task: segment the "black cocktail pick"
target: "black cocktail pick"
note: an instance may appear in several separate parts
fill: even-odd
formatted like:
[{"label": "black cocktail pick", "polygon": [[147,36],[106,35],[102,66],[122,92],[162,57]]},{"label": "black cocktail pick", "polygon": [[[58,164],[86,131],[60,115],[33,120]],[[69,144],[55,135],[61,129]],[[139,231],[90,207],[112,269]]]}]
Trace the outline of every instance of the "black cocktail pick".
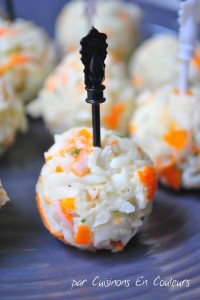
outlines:
[{"label": "black cocktail pick", "polygon": [[6,0],[5,5],[6,3],[7,16],[9,20],[13,21],[15,18],[15,14],[13,4],[13,0]]},{"label": "black cocktail pick", "polygon": [[84,66],[85,82],[85,87],[87,94],[86,102],[92,104],[92,114],[93,136],[93,145],[97,147],[101,147],[100,124],[100,104],[106,101],[103,94],[105,87],[102,83],[105,77],[105,59],[107,54],[106,50],[108,46],[106,42],[107,37],[105,33],[100,33],[96,28],[92,27],[87,36],[82,39],[80,43],[81,47],[80,53],[82,62]]}]

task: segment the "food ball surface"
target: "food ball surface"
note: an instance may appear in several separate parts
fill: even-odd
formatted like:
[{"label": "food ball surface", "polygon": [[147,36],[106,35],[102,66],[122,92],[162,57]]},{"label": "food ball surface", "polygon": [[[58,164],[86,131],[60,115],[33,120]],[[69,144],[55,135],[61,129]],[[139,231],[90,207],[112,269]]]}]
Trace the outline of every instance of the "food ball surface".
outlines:
[{"label": "food ball surface", "polygon": [[55,66],[56,62],[54,49],[45,32],[39,27],[28,21],[18,19],[13,22],[6,21],[0,18],[0,75],[5,77],[14,88],[19,98],[25,102],[32,100],[32,98],[36,96],[38,91],[42,86],[46,78]]},{"label": "food ball surface", "polygon": [[0,208],[4,205],[5,205],[8,200],[9,202],[9,199],[5,190],[2,185],[1,180],[0,182]]},{"label": "food ball surface", "polygon": [[[73,53],[68,54],[53,73],[47,80],[44,87],[39,94],[38,98],[30,104],[27,109],[30,114],[34,117],[42,116],[45,122],[47,127],[53,134],[57,133],[61,133],[71,128],[81,126],[91,126],[92,120],[91,105],[85,102],[87,95],[85,88],[84,79],[83,65],[80,60],[80,55],[78,51],[74,51]],[[126,68],[122,62],[116,62],[112,56],[108,55],[106,61],[106,67],[105,84],[106,88],[105,92],[106,102],[100,105],[101,113],[101,122],[103,127],[118,131],[123,134],[127,134],[128,130],[128,126],[135,106],[135,90],[131,85],[126,73]]]},{"label": "food ball surface", "polygon": [[[137,44],[139,35],[139,25],[142,14],[139,7],[131,3],[126,3],[120,0],[104,0],[100,1],[97,1],[97,13],[93,20],[93,24],[99,31],[107,34],[108,38],[109,52],[113,53],[119,60],[126,60],[130,55],[132,51]],[[57,41],[63,53],[71,52],[79,47],[80,39],[88,33],[90,26],[84,14],[84,1],[80,0],[69,2],[62,10],[58,18],[56,28],[56,35]]]},{"label": "food ball surface", "polygon": [[149,159],[135,143],[133,140],[121,136],[117,133],[106,129],[101,129],[102,144],[102,148],[93,147],[92,142],[92,131],[90,128],[82,127],[69,130],[61,135],[55,136],[55,143],[45,154],[45,158],[46,162],[43,167],[36,188],[36,195],[37,205],[44,224],[51,233],[65,243],[84,250],[95,250],[106,249],[114,252],[122,250],[132,237],[136,234],[143,224],[144,218],[148,216],[151,211],[152,205],[152,199],[157,188],[157,175]]},{"label": "food ball surface", "polygon": [[12,145],[15,139],[16,135],[19,131],[25,131],[27,127],[25,112],[23,105],[19,99],[16,96],[13,90],[13,89],[8,82],[4,79],[0,78],[0,155],[2,155],[7,148]]},{"label": "food ball surface", "polygon": [[200,187],[200,112],[200,88],[194,87],[187,91],[185,95],[180,95],[178,89],[171,86],[167,86],[154,92],[144,92],[139,96],[138,105],[130,125],[130,133],[136,141],[149,155],[159,173],[161,181],[167,185],[175,189],[184,188],[188,189]]},{"label": "food ball surface", "polygon": [[[179,48],[179,44],[178,39],[176,35],[168,34],[158,34],[143,42],[137,49],[133,55],[129,65],[130,70],[130,74],[134,85],[137,89],[142,90],[147,88],[152,89],[160,88],[161,85],[170,84],[178,84],[180,76],[180,61],[178,56]],[[189,80],[192,84],[199,85],[200,83],[200,48],[199,43],[196,48],[193,60],[191,62],[189,72]]]}]

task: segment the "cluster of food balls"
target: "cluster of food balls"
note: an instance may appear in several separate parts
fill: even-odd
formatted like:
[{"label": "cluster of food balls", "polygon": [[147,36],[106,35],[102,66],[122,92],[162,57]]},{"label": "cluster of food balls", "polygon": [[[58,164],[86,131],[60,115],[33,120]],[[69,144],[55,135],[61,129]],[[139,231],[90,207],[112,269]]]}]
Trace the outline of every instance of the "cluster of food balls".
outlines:
[{"label": "cluster of food balls", "polygon": [[36,188],[36,202],[44,224],[51,233],[65,243],[84,250],[95,250],[106,249],[114,252],[122,250],[133,236],[140,230],[152,208],[152,200],[157,189],[157,180],[174,189],[200,187],[200,106],[199,102],[200,94],[199,86],[200,80],[200,48],[197,44],[189,75],[190,84],[185,96],[179,93],[178,86],[180,63],[178,57],[178,37],[171,34],[156,35],[138,46],[140,38],[140,21],[143,13],[136,5],[120,0],[107,0],[97,1],[96,13],[94,23],[98,30],[108,35],[108,55],[106,60],[105,103],[101,104],[101,136],[102,148],[94,147],[92,142],[91,117],[91,106],[85,103],[86,94],[84,83],[84,74],[79,52],[80,39],[88,33],[89,24],[84,14],[84,1],[76,0],[67,3],[58,17],[56,25],[56,40],[62,59],[54,71],[56,61],[54,48],[44,32],[30,22],[18,20],[11,23],[2,19],[0,23],[0,38],[3,42],[0,47],[0,72],[2,76],[0,100],[0,115],[2,106],[3,112],[12,115],[9,122],[1,122],[5,128],[4,134],[0,137],[0,154],[13,141],[17,131],[26,129],[26,121],[23,104],[35,98],[25,109],[33,117],[42,117],[47,127],[55,137],[55,143],[45,154],[45,163],[40,174]]},{"label": "cluster of food balls", "polygon": [[18,19],[12,22],[4,19],[0,17],[0,121],[1,125],[0,140],[0,155],[14,142],[17,131],[24,131],[27,129],[26,122],[26,116],[24,106],[24,104],[31,100],[35,97],[42,86],[46,78],[56,65],[56,58],[53,45],[50,41],[43,29],[28,21]]},{"label": "cluster of food balls", "polygon": [[[19,131],[23,132],[27,130],[27,126],[26,113],[24,104],[31,100],[35,97],[42,86],[46,78],[56,65],[56,58],[53,45],[50,41],[43,29],[28,21],[18,19],[12,22],[0,16],[0,128],[0,156],[14,143],[16,136]],[[7,201],[7,195],[0,184],[0,206],[4,205]]]}]

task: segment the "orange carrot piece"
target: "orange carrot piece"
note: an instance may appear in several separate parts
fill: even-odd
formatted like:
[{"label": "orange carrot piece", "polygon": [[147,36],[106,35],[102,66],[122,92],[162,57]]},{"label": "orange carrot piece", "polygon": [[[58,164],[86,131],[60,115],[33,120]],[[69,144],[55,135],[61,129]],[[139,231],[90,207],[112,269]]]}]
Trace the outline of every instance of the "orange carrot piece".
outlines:
[{"label": "orange carrot piece", "polygon": [[0,75],[2,75],[16,65],[25,63],[31,60],[27,57],[23,55],[19,54],[15,54],[11,56],[9,61],[5,64],[1,66],[0,67]]},{"label": "orange carrot piece", "polygon": [[142,170],[140,170],[139,169],[138,174],[140,181],[141,182],[147,187],[147,197],[150,202],[154,196],[157,189],[158,180],[158,176],[157,173],[153,167],[149,166],[144,166],[146,167]]},{"label": "orange carrot piece", "polygon": [[136,34],[135,29],[135,27],[134,27],[132,22],[127,12],[119,11],[121,12],[117,13],[117,17],[128,26],[128,28],[133,32],[131,33],[135,35]]},{"label": "orange carrot piece", "polygon": [[11,62],[13,65],[26,63],[27,62],[31,60],[30,58],[22,54],[18,53],[14,54],[13,54],[11,58]]},{"label": "orange carrot piece", "polygon": [[[67,201],[68,203],[67,199],[62,199],[64,200],[60,200],[60,204],[61,210],[64,215],[69,223],[72,225],[74,224],[73,220],[73,216],[70,212],[69,214],[69,210],[75,210],[70,207],[74,208],[73,207],[73,203],[70,204],[70,200],[68,204]],[[68,199],[70,199],[69,197]],[[71,207],[69,206],[71,205]]]},{"label": "orange carrot piece", "polygon": [[80,129],[77,133],[76,138],[76,144],[77,148],[79,148],[79,144],[78,146],[77,142],[81,142],[81,144],[82,144],[88,148],[92,147],[92,135],[86,128],[82,128],[84,129]]},{"label": "orange carrot piece", "polygon": [[118,140],[117,139],[113,139],[111,142],[112,145],[118,145]]},{"label": "orange carrot piece", "polygon": [[66,149],[61,150],[60,152],[61,156],[65,156],[66,153],[71,153],[78,149],[81,150],[83,149],[88,150],[92,147],[93,143],[92,139],[92,135],[86,128],[82,128],[84,129],[81,129],[76,133],[74,137],[69,140],[67,144]]},{"label": "orange carrot piece", "polygon": [[90,229],[91,228],[86,225],[79,225],[78,228],[77,232],[74,238],[74,241],[76,244],[89,245],[92,243],[92,233]]},{"label": "orange carrot piece", "polygon": [[0,36],[2,36],[9,32],[9,29],[7,28],[0,28]]},{"label": "orange carrot piece", "polygon": [[[173,91],[177,96],[178,94],[179,96],[180,92],[178,88],[174,88]],[[193,92],[192,91],[188,89],[186,92],[186,95],[193,95]]]},{"label": "orange carrot piece", "polygon": [[50,79],[46,82],[45,87],[47,91],[52,92],[54,91],[56,86],[55,79],[53,78],[48,78]]},{"label": "orange carrot piece", "polygon": [[43,179],[41,175],[40,175],[38,179],[38,183],[41,184],[43,184]]},{"label": "orange carrot piece", "polygon": [[88,167],[88,152],[84,150],[81,150],[79,154],[74,159],[74,161],[71,166],[71,171],[77,176],[82,177],[90,172],[90,169]]},{"label": "orange carrot piece", "polygon": [[117,105],[112,107],[112,108],[110,112],[104,119],[104,121],[107,127],[113,130],[117,129],[118,123],[119,125],[120,118],[125,109],[125,103],[120,103]]},{"label": "orange carrot piece", "polygon": [[200,154],[200,147],[194,144],[192,146],[192,152],[195,154]]},{"label": "orange carrot piece", "polygon": [[190,133],[183,129],[176,129],[175,123],[173,121],[170,126],[169,132],[163,136],[163,140],[167,143],[172,147],[176,149],[176,151],[180,151],[184,149],[188,144],[188,143],[190,140]]},{"label": "orange carrot piece", "polygon": [[47,154],[44,155],[45,159],[46,162],[51,160],[53,157]]},{"label": "orange carrot piece", "polygon": [[2,75],[12,68],[12,66],[10,62],[9,62],[1,66],[0,67],[0,75]]},{"label": "orange carrot piece", "polygon": [[197,51],[194,51],[194,56],[192,60],[192,62],[200,71],[200,57],[198,55]]},{"label": "orange carrot piece", "polygon": [[132,123],[130,123],[129,126],[129,133],[131,134],[135,133],[136,129],[136,124]]},{"label": "orange carrot piece", "polygon": [[0,28],[0,37],[4,36],[5,35],[12,35],[16,34],[17,30],[17,29],[5,27],[1,27],[3,28]]},{"label": "orange carrot piece", "polygon": [[170,164],[172,165],[167,166],[161,170],[160,169],[160,173],[159,171],[161,177],[169,186],[175,189],[179,189],[181,184],[181,180],[182,174],[181,170],[178,169],[175,164]]},{"label": "orange carrot piece", "polygon": [[94,200],[98,198],[100,194],[100,189],[97,189],[94,195],[92,196],[89,194],[88,198],[90,201]]},{"label": "orange carrot piece", "polygon": [[63,172],[63,171],[62,167],[58,166],[57,166],[55,170],[55,172]]},{"label": "orange carrot piece", "polygon": [[44,202],[45,200],[46,204],[50,205],[51,203],[51,202],[48,198],[44,197]]},{"label": "orange carrot piece", "polygon": [[137,76],[135,76],[132,78],[132,82],[133,86],[138,87],[136,88],[140,88],[143,84],[143,81],[141,77]]},{"label": "orange carrot piece", "polygon": [[81,92],[84,91],[85,87],[84,83],[83,82],[79,82],[76,84],[76,88]]},{"label": "orange carrot piece", "polygon": [[120,217],[116,217],[114,220],[116,223],[121,224],[122,222],[122,221]]},{"label": "orange carrot piece", "polygon": [[112,241],[111,244],[111,246],[113,250],[116,249],[119,251],[123,251],[124,247],[121,241],[116,241],[118,242]]},{"label": "orange carrot piece", "polygon": [[76,206],[75,208],[75,199],[74,197],[70,197],[68,198],[62,199],[61,198],[60,203],[62,210],[75,210]]}]

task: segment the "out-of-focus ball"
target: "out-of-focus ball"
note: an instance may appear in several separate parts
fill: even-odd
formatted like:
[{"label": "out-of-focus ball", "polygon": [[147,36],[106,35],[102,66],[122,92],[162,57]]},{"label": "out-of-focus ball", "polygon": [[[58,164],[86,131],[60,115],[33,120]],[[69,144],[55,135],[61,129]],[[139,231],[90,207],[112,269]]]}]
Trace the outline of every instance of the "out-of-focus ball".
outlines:
[{"label": "out-of-focus ball", "polygon": [[177,189],[182,187],[188,189],[200,188],[200,100],[200,88],[192,88],[184,95],[180,95],[178,89],[168,86],[153,92],[144,92],[139,96],[138,103],[138,109],[136,110],[130,125],[130,132],[132,136],[149,155],[159,173],[161,181],[172,188]]},{"label": "out-of-focus ball", "polygon": [[15,139],[16,135],[18,131],[25,131],[27,126],[26,125],[26,120],[24,108],[22,102],[18,99],[13,91],[13,89],[10,85],[5,79],[1,78],[0,79],[0,155],[10,146],[12,145]]},{"label": "out-of-focus ball", "polygon": [[[42,91],[40,92],[37,100],[30,103],[27,109],[31,115],[37,117],[42,116],[47,126],[52,133],[61,133],[64,131],[77,126],[91,126],[92,120],[91,105],[85,102],[86,94],[84,82],[84,76],[83,67],[78,50],[67,55],[52,75],[48,78]],[[128,130],[128,125],[134,109],[134,99],[135,93],[126,74],[125,64],[115,61],[109,54],[106,61],[106,78],[105,82],[106,88],[105,92],[106,102],[100,105],[101,111],[101,125],[107,128],[118,131],[122,134],[127,134]]]},{"label": "out-of-focus ball", "polygon": [[[133,55],[129,65],[130,70],[130,74],[132,79],[133,85],[139,90],[148,89],[155,89],[165,84],[177,84],[179,80],[180,76],[180,61],[178,57],[179,46],[178,39],[175,35],[169,34],[158,34],[147,40],[142,43],[137,49]],[[191,62],[189,72],[189,80],[192,84],[199,85],[200,83],[200,48],[199,43],[196,48],[193,60]]]},{"label": "out-of-focus ball", "polygon": [[1,180],[0,182],[0,207],[1,207],[6,204],[7,201],[9,201],[9,199],[5,190],[2,185]]},{"label": "out-of-focus ball", "polygon": [[55,66],[56,62],[54,49],[52,44],[43,30],[32,23],[21,19],[11,22],[1,19],[0,20],[0,76],[6,77],[10,85],[13,86],[15,91],[19,97],[24,102],[30,101],[32,98],[36,97],[37,93],[42,86],[46,78]]},{"label": "out-of-focus ball", "polygon": [[[108,38],[109,52],[113,53],[119,60],[127,60],[133,50],[138,43],[139,33],[139,25],[142,13],[139,7],[131,3],[127,3],[120,0],[102,0],[97,2],[97,13],[93,20],[93,24],[98,30],[107,34]],[[88,32],[90,26],[84,14],[84,0],[70,1],[62,10],[58,18],[56,28],[56,38],[63,54],[79,48],[80,39],[84,37]]]}]

